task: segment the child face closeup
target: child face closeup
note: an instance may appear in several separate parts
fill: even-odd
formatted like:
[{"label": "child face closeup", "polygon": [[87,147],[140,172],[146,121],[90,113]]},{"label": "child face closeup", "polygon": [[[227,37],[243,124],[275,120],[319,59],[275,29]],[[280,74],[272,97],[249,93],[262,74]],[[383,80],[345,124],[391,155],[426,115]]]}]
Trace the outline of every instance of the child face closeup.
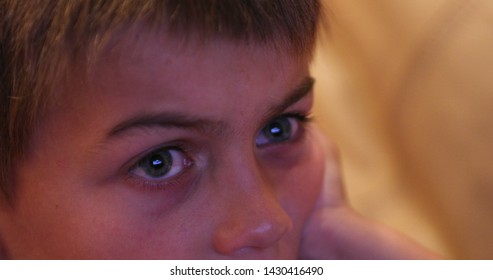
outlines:
[{"label": "child face closeup", "polygon": [[2,235],[7,256],[13,258],[82,259],[213,259],[239,258],[256,259],[297,258],[302,230],[318,196],[324,169],[324,154],[317,128],[307,120],[313,103],[312,82],[308,70],[308,60],[261,44],[248,44],[219,39],[204,43],[192,40],[186,44],[169,36],[126,34],[110,46],[92,66],[87,79],[82,66],[57,93],[60,97],[37,127],[32,140],[32,150],[16,167],[16,197],[13,208],[7,212]]}]

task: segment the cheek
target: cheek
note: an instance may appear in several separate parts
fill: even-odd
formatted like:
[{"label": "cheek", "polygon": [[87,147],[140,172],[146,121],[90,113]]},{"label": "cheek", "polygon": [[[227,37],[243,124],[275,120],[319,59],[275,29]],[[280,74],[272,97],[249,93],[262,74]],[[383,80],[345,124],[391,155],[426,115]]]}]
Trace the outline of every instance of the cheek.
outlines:
[{"label": "cheek", "polygon": [[298,162],[295,168],[294,168],[279,178],[280,182],[279,189],[280,197],[280,201],[284,209],[292,219],[295,231],[298,235],[312,211],[319,194],[323,181],[325,166],[325,155],[323,147],[317,136],[309,139],[312,142],[308,145],[307,152]]},{"label": "cheek", "polygon": [[[120,188],[117,192],[113,192],[101,195],[107,199],[96,202],[92,208],[96,208],[102,211],[106,211],[104,216],[94,212],[84,217],[83,224],[91,228],[87,229],[80,228],[93,239],[85,238],[83,247],[92,248],[88,251],[97,254],[89,258],[118,259],[199,259],[210,258],[210,246],[211,218],[204,209],[205,202],[202,195],[193,196],[178,206],[163,210],[162,206],[165,202],[166,192],[154,192],[144,193],[130,189]],[[112,193],[112,198],[108,199]]]},{"label": "cheek", "polygon": [[[17,208],[10,231],[6,237],[13,257],[23,259],[121,259],[158,258],[188,258],[192,255],[199,256],[199,246],[193,243],[199,242],[200,234],[194,237],[184,235],[180,228],[183,224],[183,216],[188,213],[176,213],[175,219],[150,214],[143,209],[156,209],[156,199],[135,199],[143,195],[130,191],[113,192],[106,186],[98,190],[92,186],[79,185],[69,180],[60,180],[56,183],[36,172],[30,176],[24,175],[22,192],[17,200]],[[162,225],[177,225],[172,227],[166,227]]]},{"label": "cheek", "polygon": [[[134,198],[123,195],[116,199],[112,199],[103,203],[96,202],[92,208],[99,211],[85,211],[85,215],[79,216],[80,222],[77,231],[82,233],[77,239],[72,239],[73,243],[78,245],[78,250],[83,253],[88,253],[81,258],[98,259],[178,259],[207,258],[206,254],[207,230],[208,225],[204,223],[207,219],[198,220],[193,218],[197,210],[190,206],[164,211],[159,210],[159,201],[164,201],[159,194],[153,194],[158,198],[146,198],[138,201]],[[135,196],[143,194],[132,194]]]}]

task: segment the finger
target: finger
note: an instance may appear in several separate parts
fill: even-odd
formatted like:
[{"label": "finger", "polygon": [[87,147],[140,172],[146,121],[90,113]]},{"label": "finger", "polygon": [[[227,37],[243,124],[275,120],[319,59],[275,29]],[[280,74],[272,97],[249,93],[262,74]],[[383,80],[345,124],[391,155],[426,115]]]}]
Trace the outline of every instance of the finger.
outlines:
[{"label": "finger", "polygon": [[340,159],[338,151],[336,147],[330,140],[326,139],[324,144],[326,152],[325,171],[323,183],[318,201],[316,203],[316,208],[323,207],[330,207],[339,206],[345,202],[345,197],[346,197],[343,185],[341,174]]}]

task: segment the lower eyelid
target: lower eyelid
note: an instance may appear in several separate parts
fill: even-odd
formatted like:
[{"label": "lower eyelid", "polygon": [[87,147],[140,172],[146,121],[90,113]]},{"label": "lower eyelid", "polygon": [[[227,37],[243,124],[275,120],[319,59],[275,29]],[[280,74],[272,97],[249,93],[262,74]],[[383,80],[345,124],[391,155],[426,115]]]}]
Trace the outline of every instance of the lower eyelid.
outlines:
[{"label": "lower eyelid", "polygon": [[[165,190],[176,185],[178,180],[174,179],[176,178],[171,178],[167,180],[153,181],[155,180],[148,180],[141,178],[139,178],[130,174],[125,178],[125,183],[131,186],[132,187],[139,188],[143,190]],[[181,175],[177,175],[178,177]]]}]

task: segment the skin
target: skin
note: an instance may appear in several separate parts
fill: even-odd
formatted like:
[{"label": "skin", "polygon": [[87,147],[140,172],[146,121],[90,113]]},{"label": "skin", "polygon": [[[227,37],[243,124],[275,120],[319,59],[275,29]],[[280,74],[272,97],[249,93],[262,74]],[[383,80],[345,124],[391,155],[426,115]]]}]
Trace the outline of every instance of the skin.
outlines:
[{"label": "skin", "polygon": [[[302,233],[317,200],[323,179],[325,156],[318,129],[313,124],[299,120],[290,114],[310,114],[314,96],[307,86],[308,58],[294,56],[286,51],[276,51],[267,46],[254,43],[247,44],[218,39],[203,44],[191,39],[186,42],[161,34],[150,36],[140,33],[130,33],[117,38],[94,65],[87,79],[83,79],[83,70],[74,73],[72,81],[60,88],[58,102],[40,123],[32,139],[33,149],[18,165],[16,170],[17,196],[13,207],[1,211],[0,233],[6,257],[21,259],[287,259],[299,257]],[[172,147],[174,163],[171,176],[167,178],[146,178],[147,173],[137,164],[150,153],[160,147]],[[285,119],[291,126],[291,136],[279,142],[269,141],[264,128],[286,113]]]}]

